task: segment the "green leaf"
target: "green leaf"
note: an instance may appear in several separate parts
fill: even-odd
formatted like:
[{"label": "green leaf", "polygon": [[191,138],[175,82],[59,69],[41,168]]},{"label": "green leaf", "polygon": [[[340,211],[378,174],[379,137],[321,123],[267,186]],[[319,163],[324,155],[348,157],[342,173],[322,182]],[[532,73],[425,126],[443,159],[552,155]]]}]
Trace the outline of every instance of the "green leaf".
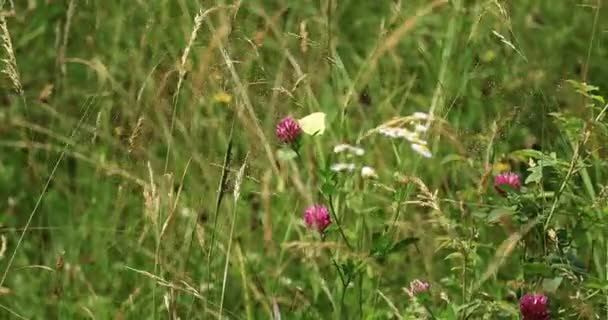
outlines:
[{"label": "green leaf", "polygon": [[525,183],[526,184],[528,184],[532,182],[537,183],[539,183],[541,180],[543,176],[542,172],[542,168],[541,166],[537,166],[537,167],[530,168],[527,170],[531,172],[531,174],[526,178]]},{"label": "green leaf", "polygon": [[477,299],[465,304],[458,307],[458,311],[460,312],[464,315],[466,315],[464,318],[466,319],[478,309],[482,306],[482,302],[478,299]]},{"label": "green leaf", "polygon": [[444,260],[459,259],[463,259],[464,257],[462,253],[458,252],[455,252],[451,253],[446,256],[445,256]]},{"label": "green leaf", "polygon": [[382,251],[386,248],[387,248],[389,244],[389,240],[383,233],[379,232],[375,232],[372,236],[372,242],[373,250],[376,252]]},{"label": "green leaf", "polygon": [[443,158],[441,162],[441,165],[444,165],[449,164],[453,162],[465,162],[469,160],[469,159],[463,156],[456,154],[450,154]]},{"label": "green leaf", "polygon": [[602,290],[608,290],[608,282],[604,280],[595,278],[589,278],[585,281],[586,283],[585,287],[586,286],[588,288]]},{"label": "green leaf", "polygon": [[550,263],[553,268],[558,269],[566,269],[579,274],[587,274],[585,263],[577,257],[571,253],[566,253],[563,255],[552,254],[546,258],[548,263]]},{"label": "green leaf", "polygon": [[409,246],[414,244],[420,240],[419,238],[415,237],[408,237],[406,238],[401,240],[392,245],[393,246],[389,249],[388,253],[393,253],[404,249]]},{"label": "green leaf", "polygon": [[565,80],[571,85],[572,85],[575,90],[579,93],[585,96],[589,96],[589,93],[594,92],[599,90],[599,87],[587,84],[588,83],[581,82],[577,82],[579,81],[568,79],[570,80]]},{"label": "green leaf", "polygon": [[552,271],[551,267],[545,263],[539,262],[528,262],[530,263],[525,263],[523,268],[525,269],[527,274],[534,275],[549,275],[553,272]]},{"label": "green leaf", "polygon": [[375,232],[372,236],[372,246],[370,254],[378,261],[382,263],[385,259],[387,255],[390,244],[390,239],[381,232]]},{"label": "green leaf", "polygon": [[495,223],[500,222],[500,220],[504,217],[509,216],[513,216],[515,213],[513,209],[505,207],[501,208],[499,208],[492,210],[489,214],[487,218],[489,223]]},{"label": "green leaf", "polygon": [[545,278],[542,282],[542,286],[543,290],[549,293],[553,293],[556,292],[560,285],[563,279],[562,277],[556,277],[552,279]]},{"label": "green leaf", "polygon": [[591,95],[590,97],[594,100],[595,100],[601,103],[601,104],[605,104],[605,100],[604,100],[603,96],[597,95]]},{"label": "green leaf", "polygon": [[304,117],[298,120],[303,132],[309,135],[321,135],[325,132],[326,126],[325,122],[326,114],[322,112],[315,112]]},{"label": "green leaf", "polygon": [[283,148],[278,150],[277,151],[277,157],[279,160],[288,161],[297,158],[297,153],[293,150],[289,148]]},{"label": "green leaf", "polygon": [[524,162],[528,158],[538,159],[542,159],[545,155],[540,151],[532,149],[520,149],[522,150],[517,150],[512,152],[511,155],[513,157],[524,160]]}]

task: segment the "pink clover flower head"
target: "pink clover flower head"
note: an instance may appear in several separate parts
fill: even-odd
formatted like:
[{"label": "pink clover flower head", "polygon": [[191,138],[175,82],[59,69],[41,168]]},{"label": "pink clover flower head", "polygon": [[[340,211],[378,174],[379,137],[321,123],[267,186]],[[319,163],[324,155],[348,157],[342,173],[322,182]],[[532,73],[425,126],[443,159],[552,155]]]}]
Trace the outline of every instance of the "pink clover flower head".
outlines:
[{"label": "pink clover flower head", "polygon": [[304,220],[307,226],[312,229],[316,230],[321,233],[323,233],[327,227],[331,224],[331,220],[329,210],[324,206],[319,204],[315,204],[306,209],[304,213]]},{"label": "pink clover flower head", "polygon": [[521,187],[521,180],[519,175],[515,173],[511,172],[507,172],[496,175],[494,181],[494,186],[497,192],[503,194],[506,192],[503,188],[503,186],[508,186],[515,190],[519,190]]},{"label": "pink clover flower head", "polygon": [[428,292],[430,288],[430,283],[418,279],[412,280],[409,285],[409,293],[413,296],[423,293]]},{"label": "pink clover flower head", "polygon": [[550,318],[548,307],[548,297],[542,294],[526,294],[520,298],[520,310],[524,320],[549,320]]},{"label": "pink clover flower head", "polygon": [[283,142],[288,144],[293,143],[298,139],[301,134],[302,130],[300,125],[297,120],[290,116],[287,116],[279,121],[276,127],[276,135],[279,141]]}]

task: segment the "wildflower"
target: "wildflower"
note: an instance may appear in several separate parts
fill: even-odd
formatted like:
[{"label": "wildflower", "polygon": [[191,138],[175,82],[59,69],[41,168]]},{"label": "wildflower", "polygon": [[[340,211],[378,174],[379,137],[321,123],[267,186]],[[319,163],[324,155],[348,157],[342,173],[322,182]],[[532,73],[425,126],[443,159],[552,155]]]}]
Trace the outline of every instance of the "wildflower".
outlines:
[{"label": "wildflower", "polygon": [[374,168],[368,166],[364,166],[361,170],[361,176],[364,178],[369,179],[373,179],[378,177],[378,176]]},{"label": "wildflower", "polygon": [[511,169],[511,165],[507,162],[497,162],[493,164],[493,168],[494,172],[498,173],[509,172]]},{"label": "wildflower", "polygon": [[315,204],[305,210],[304,215],[304,220],[306,224],[309,228],[314,229],[321,233],[323,233],[327,227],[331,224],[331,220],[330,216],[329,211],[325,206],[319,204]]},{"label": "wildflower", "polygon": [[389,137],[394,138],[401,137],[405,133],[405,129],[399,128],[394,128],[389,127],[385,128],[382,128],[378,129],[378,131],[379,133]]},{"label": "wildflower", "polygon": [[415,119],[422,120],[426,120],[431,118],[429,114],[421,112],[414,112],[412,115],[413,118]]},{"label": "wildflower", "polygon": [[526,294],[520,298],[520,310],[522,314],[524,320],[549,320],[550,318],[548,307],[548,297],[542,294]]},{"label": "wildflower", "polygon": [[301,134],[302,130],[298,121],[291,117],[287,116],[279,121],[276,127],[276,135],[279,140],[284,143],[294,143],[298,139]]},{"label": "wildflower", "polygon": [[507,172],[496,175],[494,181],[494,186],[497,192],[502,193],[500,194],[505,194],[506,190],[503,189],[504,186],[507,186],[516,190],[519,190],[521,186],[521,181],[519,175],[512,172]]},{"label": "wildflower", "polygon": [[425,146],[427,145],[427,142],[424,140],[420,139],[418,135],[412,135],[414,136],[410,136],[406,137],[406,138],[410,143]]},{"label": "wildflower", "polygon": [[418,279],[412,280],[409,285],[409,289],[406,289],[406,290],[410,296],[415,296],[429,291],[430,287],[430,283]]},{"label": "wildflower", "polygon": [[423,144],[413,143],[412,142],[411,147],[412,149],[422,156],[426,158],[430,158],[432,157],[432,153],[431,152],[426,145]]},{"label": "wildflower", "polygon": [[415,128],[415,132],[420,133],[422,133],[428,131],[428,127],[424,125],[418,124],[416,124]]},{"label": "wildflower", "polygon": [[217,92],[213,97],[213,101],[217,103],[221,103],[226,104],[230,103],[232,100],[232,96],[229,94],[225,92]]},{"label": "wildflower", "polygon": [[386,128],[382,128],[378,129],[378,132],[388,137],[395,138],[405,138],[409,140],[412,139],[417,138],[418,135],[416,133],[404,128],[388,127],[384,127]]},{"label": "wildflower", "polygon": [[[417,122],[413,131],[404,128],[392,127],[386,127],[380,128],[376,131],[383,135],[393,138],[405,138],[411,144],[411,148],[416,152],[422,156],[426,158],[431,158],[432,154],[427,145],[428,144],[420,135],[428,131],[428,126],[423,125]],[[424,119],[430,119],[429,115],[424,113],[416,112],[411,116],[419,120]]]},{"label": "wildflower", "polygon": [[355,168],[355,164],[351,163],[336,163],[331,165],[330,170],[336,172],[349,171],[353,171]]},{"label": "wildflower", "polygon": [[357,156],[361,156],[365,153],[364,149],[360,148],[361,147],[352,146],[348,144],[339,144],[334,147],[333,152],[336,153],[349,152],[349,153]]}]

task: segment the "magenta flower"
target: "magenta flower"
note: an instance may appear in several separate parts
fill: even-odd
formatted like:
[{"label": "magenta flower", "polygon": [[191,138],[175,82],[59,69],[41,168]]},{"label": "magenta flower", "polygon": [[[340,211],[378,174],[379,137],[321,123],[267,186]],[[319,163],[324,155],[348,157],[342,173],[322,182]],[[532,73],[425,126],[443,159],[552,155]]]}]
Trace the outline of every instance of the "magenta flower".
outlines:
[{"label": "magenta flower", "polygon": [[548,307],[548,297],[542,294],[526,294],[520,298],[520,310],[522,314],[524,320],[549,320],[550,318]]},{"label": "magenta flower", "polygon": [[314,229],[321,233],[323,233],[327,227],[331,224],[331,220],[330,216],[329,211],[325,206],[319,204],[315,204],[305,210],[304,215],[304,220],[306,224],[309,228]]},{"label": "magenta flower", "polygon": [[428,292],[430,288],[430,283],[418,279],[412,280],[409,285],[409,290],[407,290],[410,295],[413,296],[423,293]]},{"label": "magenta flower", "polygon": [[289,144],[295,142],[300,136],[302,131],[300,125],[297,120],[296,120],[290,116],[287,116],[279,121],[276,127],[276,135],[279,140],[283,143]]},{"label": "magenta flower", "polygon": [[515,190],[519,190],[521,186],[521,181],[519,176],[515,173],[509,172],[505,172],[507,173],[502,173],[495,176],[494,182],[494,186],[497,192],[504,194],[507,192],[503,188],[503,186],[508,186]]}]

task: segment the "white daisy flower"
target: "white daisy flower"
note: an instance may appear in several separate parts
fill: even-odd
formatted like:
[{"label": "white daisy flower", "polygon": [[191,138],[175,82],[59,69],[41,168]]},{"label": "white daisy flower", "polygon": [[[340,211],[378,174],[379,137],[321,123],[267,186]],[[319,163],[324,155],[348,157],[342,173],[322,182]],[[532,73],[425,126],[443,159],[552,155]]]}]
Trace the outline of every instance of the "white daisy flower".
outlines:
[{"label": "white daisy flower", "polygon": [[331,165],[330,170],[337,172],[350,171],[348,172],[354,171],[356,167],[355,164],[351,163],[336,163]]},{"label": "white daisy flower", "polygon": [[416,124],[415,128],[415,132],[420,133],[426,132],[428,129],[428,127],[424,125],[418,124]]},{"label": "white daisy flower", "polygon": [[379,133],[389,137],[394,138],[402,137],[406,134],[405,133],[407,130],[401,128],[397,128],[385,127],[387,128],[382,128],[378,129],[378,131]]},{"label": "white daisy flower", "polygon": [[420,137],[416,134],[417,135],[412,135],[405,138],[411,143],[423,145],[427,145],[427,142],[424,140],[420,139]]},{"label": "white daisy flower", "polygon": [[336,153],[348,152],[354,155],[358,156],[362,156],[366,152],[362,148],[354,146],[347,144],[339,144],[334,147],[333,152]]},{"label": "white daisy flower", "polygon": [[427,120],[431,118],[429,114],[421,112],[414,112],[412,115],[413,118],[421,120]]},{"label": "white daisy flower", "polygon": [[371,179],[378,178],[378,176],[374,168],[368,166],[364,166],[361,170],[361,175],[363,178],[367,178]]},{"label": "white daisy flower", "polygon": [[422,156],[426,158],[430,158],[432,157],[432,153],[431,152],[426,145],[419,144],[415,143],[412,143],[411,146],[412,149]]},{"label": "white daisy flower", "polygon": [[404,128],[386,127],[378,129],[378,132],[386,136],[393,138],[405,138],[409,140],[418,138],[418,134],[409,130]]}]

